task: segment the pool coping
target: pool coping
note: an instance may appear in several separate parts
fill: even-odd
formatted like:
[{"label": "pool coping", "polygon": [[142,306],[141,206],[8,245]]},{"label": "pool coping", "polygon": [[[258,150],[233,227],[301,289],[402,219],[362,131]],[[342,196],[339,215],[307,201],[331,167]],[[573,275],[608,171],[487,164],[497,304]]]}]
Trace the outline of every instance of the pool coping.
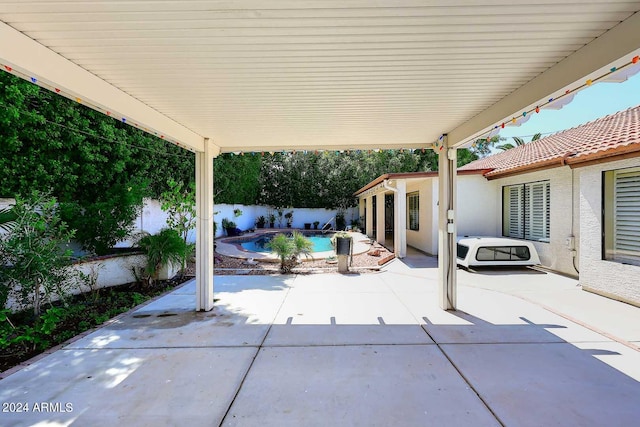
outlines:
[{"label": "pool coping", "polygon": [[[287,229],[261,229],[258,231],[245,233],[241,236],[225,237],[216,239],[216,253],[235,258],[266,262],[280,262],[275,254],[263,252],[255,252],[244,249],[238,242],[244,239],[264,234],[276,234],[284,232],[298,231],[303,232],[316,231],[321,233],[321,230]],[[369,251],[373,243],[370,238],[363,234],[358,232],[348,232],[352,236],[354,242],[353,255],[358,255]],[[303,257],[301,261],[312,261],[327,258],[336,255],[335,250],[330,251],[314,252],[311,257]]]}]

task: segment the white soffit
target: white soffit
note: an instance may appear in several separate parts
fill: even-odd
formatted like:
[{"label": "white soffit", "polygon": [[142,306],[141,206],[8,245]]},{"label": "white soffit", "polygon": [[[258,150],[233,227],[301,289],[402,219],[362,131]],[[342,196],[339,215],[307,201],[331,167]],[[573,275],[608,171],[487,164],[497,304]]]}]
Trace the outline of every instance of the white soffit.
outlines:
[{"label": "white soffit", "polygon": [[[250,151],[311,148],[424,147],[446,132],[453,143],[460,143],[498,121],[640,48],[640,19],[632,15],[640,9],[639,1],[539,0],[534,1],[472,0],[404,0],[382,1],[358,0],[255,0],[251,1],[171,0],[74,0],[60,1],[0,0],[0,20],[8,25],[0,30],[0,61],[55,85],[65,81],[64,87],[77,97],[89,99],[101,108],[114,109],[199,151],[204,137],[208,137],[224,151]],[[1,44],[23,38],[19,52]]]}]

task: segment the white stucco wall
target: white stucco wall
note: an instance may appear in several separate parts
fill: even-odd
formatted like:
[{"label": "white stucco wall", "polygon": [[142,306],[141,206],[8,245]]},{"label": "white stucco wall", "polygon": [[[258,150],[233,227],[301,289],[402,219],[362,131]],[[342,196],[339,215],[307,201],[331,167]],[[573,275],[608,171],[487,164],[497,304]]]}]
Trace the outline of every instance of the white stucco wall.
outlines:
[{"label": "white stucco wall", "polygon": [[528,183],[546,180],[550,181],[550,242],[533,242],[540,257],[542,265],[556,271],[576,277],[578,273],[573,266],[573,256],[566,244],[567,237],[571,235],[575,236],[576,244],[576,250],[579,246],[579,213],[577,202],[579,191],[579,175],[568,167],[564,166],[491,181],[496,185],[497,219],[498,217],[496,235],[502,235],[502,187],[509,185]]},{"label": "white stucco wall", "polygon": [[498,195],[496,182],[488,181],[483,177],[479,175],[458,175],[457,180],[458,184],[456,216],[457,224],[457,232],[458,236],[500,236],[501,230],[496,219],[500,214],[497,208],[498,204],[496,203]]},{"label": "white stucco wall", "polygon": [[413,193],[417,191],[419,194],[419,230],[417,231],[407,229],[407,244],[424,252],[433,254],[433,248],[432,244],[433,238],[433,196],[432,179],[424,179],[426,180],[414,181],[409,180],[407,186],[407,194]]},{"label": "white stucco wall", "polygon": [[[71,295],[75,295],[93,290],[111,287],[131,283],[136,281],[136,277],[133,270],[140,271],[146,264],[146,255],[142,254],[134,254],[130,255],[119,255],[103,257],[89,261],[81,262],[73,265],[71,268],[78,270],[88,277],[93,278],[93,282],[91,286],[85,285],[78,287],[71,287],[66,291]],[[26,308],[17,302],[13,297],[9,297],[5,305],[9,310],[16,311]],[[50,300],[55,301],[60,298],[56,295],[52,295]]]},{"label": "white stucco wall", "polygon": [[640,306],[640,266],[629,265],[602,259],[602,172],[605,171],[640,166],[640,158],[612,162],[576,169],[580,176],[580,194],[579,207],[581,216],[580,231],[581,238],[580,245],[580,283],[583,289]]}]

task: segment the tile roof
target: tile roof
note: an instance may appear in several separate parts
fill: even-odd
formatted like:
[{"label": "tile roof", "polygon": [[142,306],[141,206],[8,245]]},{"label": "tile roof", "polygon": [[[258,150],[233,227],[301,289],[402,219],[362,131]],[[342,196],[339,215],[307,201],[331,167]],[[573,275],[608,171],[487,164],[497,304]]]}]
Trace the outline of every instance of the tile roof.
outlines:
[{"label": "tile roof", "polygon": [[520,173],[545,168],[561,166],[565,164],[574,165],[628,153],[636,153],[640,156],[640,105],[596,120],[574,128],[569,129],[503,152],[477,160],[458,169],[462,171],[479,170],[492,170],[484,174],[488,178],[496,178],[500,176]]}]

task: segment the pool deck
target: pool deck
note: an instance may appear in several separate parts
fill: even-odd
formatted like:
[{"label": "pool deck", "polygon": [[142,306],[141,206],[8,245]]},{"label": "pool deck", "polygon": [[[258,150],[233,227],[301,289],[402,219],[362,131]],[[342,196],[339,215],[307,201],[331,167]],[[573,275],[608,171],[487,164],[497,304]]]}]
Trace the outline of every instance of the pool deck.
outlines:
[{"label": "pool deck", "polygon": [[[278,262],[279,260],[275,254],[267,252],[255,252],[242,249],[238,244],[232,242],[265,234],[274,234],[294,231],[322,233],[320,230],[280,229],[261,229],[258,231],[244,234],[237,237],[222,237],[216,239],[216,252],[222,255],[243,259],[251,259],[266,262]],[[355,255],[367,252],[371,247],[371,239],[362,233],[350,232],[354,241],[353,254]],[[335,251],[316,252],[312,253],[312,258],[302,258],[302,260],[323,259],[332,256],[336,256]],[[336,233],[332,231],[329,233]]]}]

